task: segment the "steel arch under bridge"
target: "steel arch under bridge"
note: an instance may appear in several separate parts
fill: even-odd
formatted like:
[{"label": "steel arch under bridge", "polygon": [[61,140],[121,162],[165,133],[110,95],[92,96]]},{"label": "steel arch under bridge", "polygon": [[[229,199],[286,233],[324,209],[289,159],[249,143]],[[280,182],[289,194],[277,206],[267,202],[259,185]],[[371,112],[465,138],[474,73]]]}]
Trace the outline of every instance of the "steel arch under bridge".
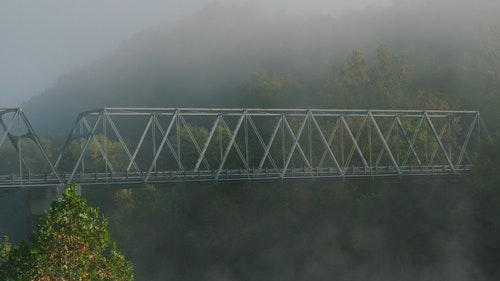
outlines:
[{"label": "steel arch under bridge", "polygon": [[[332,179],[452,175],[469,173],[475,159],[472,155],[482,137],[489,137],[478,111],[394,110],[281,109],[175,108],[104,108],[80,113],[53,166],[47,158],[51,170],[45,176],[46,182],[93,184],[136,184],[182,182],[211,182],[306,179]],[[19,184],[31,185],[44,184],[39,175],[30,174],[28,179],[25,174],[17,176]],[[3,120],[4,133],[14,144],[18,139]],[[37,139],[25,117],[21,120],[29,127],[31,139]]]}]

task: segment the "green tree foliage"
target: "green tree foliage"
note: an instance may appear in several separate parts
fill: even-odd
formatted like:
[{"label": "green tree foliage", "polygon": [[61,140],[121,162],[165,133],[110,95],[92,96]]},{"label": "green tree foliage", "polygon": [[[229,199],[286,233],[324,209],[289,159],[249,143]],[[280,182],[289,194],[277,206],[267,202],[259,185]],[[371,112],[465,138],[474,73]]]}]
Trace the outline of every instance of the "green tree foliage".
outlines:
[{"label": "green tree foliage", "polygon": [[500,27],[492,27],[486,35],[485,33],[484,40],[486,50],[485,54],[487,63],[489,63],[490,67],[486,73],[492,76],[500,81]]},{"label": "green tree foliage", "polygon": [[435,93],[433,93],[422,91],[418,91],[413,101],[412,108],[426,110],[450,110],[451,106],[447,100],[439,95]]},{"label": "green tree foliage", "polygon": [[[209,136],[209,132],[207,128],[196,126],[190,126],[187,128],[180,128],[176,138],[174,135],[172,138],[172,143],[180,157],[182,161],[181,162],[185,170],[193,170],[200,154],[194,145],[195,142],[201,151]],[[226,133],[222,127],[218,126],[211,141],[212,145],[208,147],[207,151],[205,152],[204,157],[212,168],[217,168],[216,164],[220,162],[219,142],[224,147],[229,140]],[[205,164],[200,164],[203,169]],[[168,150],[165,147],[164,150]]]},{"label": "green tree foliage", "polygon": [[[44,173],[51,172],[50,165],[44,157],[41,151],[34,141],[30,139],[24,139],[17,145],[21,148],[17,152],[13,144],[7,139],[0,148],[0,157],[3,159],[0,163],[0,171],[3,173],[8,173],[16,171],[19,169],[19,159],[21,155],[25,162],[29,166],[29,171],[33,173]],[[48,137],[40,135],[39,140],[47,155],[51,160],[53,157],[53,147],[52,140]],[[22,169],[27,173],[28,169],[23,165]]]},{"label": "green tree foliage", "polygon": [[39,216],[36,226],[37,230],[32,234],[29,243],[23,242],[18,246],[13,248],[8,255],[4,263],[0,268],[0,280],[7,280],[133,280],[132,266],[116,248],[115,244],[111,241],[107,228],[107,220],[102,217],[97,209],[88,206],[87,202],[77,194],[77,185],[71,184],[63,193],[62,200],[53,202],[49,211]]},{"label": "green tree foliage", "polygon": [[7,258],[9,254],[11,249],[11,245],[9,241],[7,236],[4,236],[0,242],[0,264]]},{"label": "green tree foliage", "polygon": [[[106,170],[106,164],[104,155],[106,155],[113,168],[116,170],[123,170],[125,166],[128,162],[128,158],[122,146],[119,141],[113,141],[102,135],[96,135],[91,141],[86,149],[82,163],[80,163],[80,168],[87,172],[104,171]],[[72,142],[71,142],[65,151],[61,162],[58,167],[60,170],[67,172],[71,172],[75,166],[76,162],[81,154],[86,140],[77,140]]]},{"label": "green tree foliage", "polygon": [[341,280],[401,280],[456,280],[458,275],[467,280],[496,280],[498,253],[494,248],[499,242],[500,225],[498,221],[498,187],[487,187],[470,177],[463,178],[392,180],[299,183],[287,182],[283,184],[268,183],[149,187],[141,189],[124,189],[115,193],[116,209],[110,221],[120,245],[126,245],[124,251],[134,262],[137,275],[146,280],[248,280],[273,280],[285,276],[290,280],[319,280],[333,276]]},{"label": "green tree foliage", "polygon": [[[203,148],[207,141],[210,141],[200,163],[199,169],[210,169],[215,170],[219,168],[224,156],[225,150],[229,145],[235,128],[221,122],[214,130],[213,134],[209,140],[210,133],[206,127],[190,125],[187,127],[178,128],[178,133],[172,135],[170,138],[174,152],[179,156],[182,167],[178,164],[171,153],[164,153],[169,151],[165,146],[161,155],[167,154],[165,158],[160,157],[157,163],[158,169],[175,169],[194,170]],[[248,162],[250,167],[256,167],[260,160],[260,155],[246,155],[247,146],[253,146],[254,149],[259,145],[255,135],[249,134],[247,142],[244,135],[241,131],[237,136],[224,163],[224,168],[241,168],[243,164],[237,149],[241,152],[243,157],[248,157]],[[198,144],[199,152],[195,146],[194,143]],[[247,150],[252,151],[252,147]]]},{"label": "green tree foliage", "polygon": [[496,274],[494,279],[498,279],[500,275],[500,270],[498,266],[498,260],[500,260],[500,200],[500,190],[499,186],[500,180],[500,136],[498,132],[490,143],[482,142],[479,153],[473,156],[477,158],[473,176],[470,180],[470,192],[475,203],[474,208],[474,216],[476,227],[473,234],[474,246],[478,258],[482,259],[482,265],[490,272]]},{"label": "green tree foliage", "polygon": [[335,95],[339,95],[337,99],[333,98],[335,102],[342,102],[342,105],[350,105],[355,107],[363,104],[362,100],[369,89],[369,85],[371,78],[367,69],[367,64],[364,57],[364,54],[356,50],[353,50],[351,55],[340,68],[336,81],[340,90],[338,94],[331,93]]},{"label": "green tree foliage", "polygon": [[376,93],[376,99],[379,100],[379,107],[390,108],[394,108],[402,106],[408,101],[405,98],[405,93],[413,78],[413,66],[408,63],[406,57],[398,54],[393,54],[392,55],[387,45],[381,45],[376,49],[377,65],[372,71],[374,86]]},{"label": "green tree foliage", "polygon": [[259,72],[252,75],[240,85],[239,92],[237,99],[237,103],[242,105],[245,107],[275,107],[292,107],[304,104],[305,98],[305,89],[293,76],[283,76],[276,73]]},{"label": "green tree foliage", "polygon": [[404,107],[407,103],[407,101],[405,93],[413,78],[413,66],[409,64],[404,56],[392,54],[386,45],[380,45],[376,51],[376,62],[372,67],[368,64],[363,53],[357,50],[353,50],[351,56],[346,59],[332,79],[327,81],[323,96],[336,108],[397,108]]}]

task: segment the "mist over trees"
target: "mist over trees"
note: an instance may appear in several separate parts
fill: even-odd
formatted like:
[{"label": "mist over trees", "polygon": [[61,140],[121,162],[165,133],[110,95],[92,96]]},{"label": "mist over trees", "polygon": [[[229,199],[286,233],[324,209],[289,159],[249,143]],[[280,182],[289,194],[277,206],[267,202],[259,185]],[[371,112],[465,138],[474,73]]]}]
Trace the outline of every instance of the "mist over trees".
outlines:
[{"label": "mist over trees", "polygon": [[[462,1],[418,1],[398,1],[386,9],[348,12],[337,18],[326,15],[313,15],[305,17],[270,12],[254,6],[238,5],[210,4],[196,14],[174,24],[170,23],[147,30],[126,41],[111,54],[92,64],[73,71],[63,76],[53,87],[22,105],[39,130],[66,132],[77,112],[106,106],[193,107],[237,106],[242,107],[262,106],[275,107],[391,107],[409,107],[403,100],[389,100],[379,103],[353,103],[356,93],[347,99],[344,95],[351,95],[349,91],[365,91],[372,86],[379,96],[387,87],[395,87],[389,95],[399,91],[402,99],[411,99],[418,91],[446,97],[456,108],[492,110],[484,101],[496,95],[498,79],[490,75],[491,61],[487,57],[494,41],[489,31],[500,23],[496,14],[499,4],[492,1],[483,1],[479,4]],[[348,85],[341,81],[346,78],[348,67],[351,71],[366,71],[366,85]],[[283,87],[275,95],[258,103],[248,99],[253,96],[265,95],[266,87]],[[365,69],[353,69],[356,59]],[[273,81],[270,86],[261,87],[264,81]],[[285,91],[289,98],[278,101]]]},{"label": "mist over trees", "polygon": [[[491,0],[471,1],[413,1],[399,0],[385,9],[345,12],[342,16],[312,15],[306,17],[270,12],[256,6],[212,4],[197,13],[174,24],[170,23],[146,30],[127,40],[112,53],[98,61],[66,74],[52,87],[22,106],[38,132],[66,134],[79,112],[100,107],[227,107],[439,109],[467,109],[480,111],[495,140],[483,146],[472,176],[458,178],[345,182],[277,183],[155,187],[88,190],[84,195],[101,207],[109,219],[110,230],[134,265],[136,276],[150,280],[322,280],[336,278],[342,280],[496,280],[500,275],[498,267],[500,238],[498,173],[500,148],[495,132],[499,131],[500,74],[500,2]],[[57,155],[61,140],[56,137],[43,139],[53,155]],[[99,165],[97,148],[90,147],[89,170]],[[10,242],[5,239],[0,247],[0,257],[4,256]],[[192,128],[197,138],[208,134],[200,128]],[[67,154],[78,156],[78,146],[75,142]],[[115,140],[101,139],[113,149]],[[62,162],[62,166],[71,170],[71,163]],[[9,156],[14,151],[0,151]],[[10,168],[5,162],[0,169]]]}]

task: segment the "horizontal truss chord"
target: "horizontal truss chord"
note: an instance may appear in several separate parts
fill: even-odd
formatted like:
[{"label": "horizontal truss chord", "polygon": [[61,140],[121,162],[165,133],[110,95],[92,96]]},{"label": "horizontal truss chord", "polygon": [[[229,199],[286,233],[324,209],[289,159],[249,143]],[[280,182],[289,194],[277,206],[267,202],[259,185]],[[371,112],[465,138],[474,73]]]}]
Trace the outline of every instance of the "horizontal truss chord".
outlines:
[{"label": "horizontal truss chord", "polygon": [[[480,138],[489,138],[478,111],[411,110],[288,109],[192,108],[104,108],[83,112],[79,114],[56,160],[52,162],[26,117],[20,108],[0,108],[0,148],[11,145],[19,157],[10,174],[0,176],[0,188],[62,184],[73,182],[85,185],[138,184],[181,182],[206,182],[321,179],[335,179],[456,175],[469,173],[473,165],[470,154],[477,149]],[[48,168],[43,172],[34,171],[24,154],[25,141],[31,141]]]}]

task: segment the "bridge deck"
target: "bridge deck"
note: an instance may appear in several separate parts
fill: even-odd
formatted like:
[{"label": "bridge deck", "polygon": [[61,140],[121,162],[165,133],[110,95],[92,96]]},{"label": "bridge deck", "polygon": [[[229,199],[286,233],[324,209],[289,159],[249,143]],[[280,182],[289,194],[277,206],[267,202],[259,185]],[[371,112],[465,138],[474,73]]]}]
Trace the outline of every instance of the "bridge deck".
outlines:
[{"label": "bridge deck", "polygon": [[[298,180],[324,180],[347,179],[381,178],[445,176],[471,173],[471,165],[463,165],[456,167],[454,172],[448,165],[436,165],[432,166],[409,166],[401,167],[401,173],[392,166],[376,167],[349,167],[340,172],[336,167],[320,168],[290,168],[285,171],[274,169],[237,169],[223,170],[216,179],[217,170],[185,171],[178,170],[162,171],[157,171],[151,174],[148,181],[144,181],[144,174],[138,173],[107,173],[99,172],[78,174],[71,180],[82,185],[127,185],[169,183],[188,183],[199,182],[210,183],[238,181],[236,182]],[[63,184],[68,184],[67,179],[68,174],[61,174],[62,184],[55,176],[46,174],[42,175],[26,175],[21,177],[10,175],[0,176],[0,189],[9,189],[21,187],[53,186]]]},{"label": "bridge deck", "polygon": [[11,163],[8,174],[0,170],[0,190],[25,186],[59,185],[75,182],[85,185],[140,184],[182,182],[215,182],[238,181],[336,179],[455,175],[470,173],[474,158],[471,153],[476,151],[480,140],[487,132],[477,111],[366,110],[306,109],[270,109],[136,108],[104,108],[80,113],[56,160],[51,158],[42,144],[21,108],[0,108],[0,161],[6,160]]}]

